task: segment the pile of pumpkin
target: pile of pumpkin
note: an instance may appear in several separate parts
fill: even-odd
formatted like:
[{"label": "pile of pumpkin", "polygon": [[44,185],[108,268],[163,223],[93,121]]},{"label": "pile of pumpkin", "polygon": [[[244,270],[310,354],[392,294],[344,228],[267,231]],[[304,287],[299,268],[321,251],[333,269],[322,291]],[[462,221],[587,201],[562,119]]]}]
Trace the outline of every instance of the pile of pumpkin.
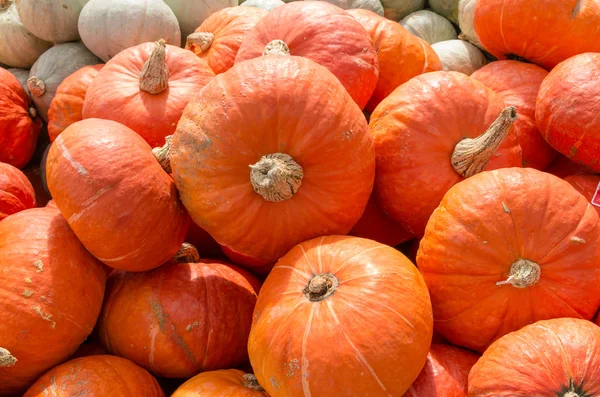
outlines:
[{"label": "pile of pumpkin", "polygon": [[310,1],[248,0],[239,7],[236,0],[0,0],[0,72],[0,396],[163,396],[382,397],[539,396],[584,397],[600,395],[600,229],[600,0],[428,0],[410,0]]}]

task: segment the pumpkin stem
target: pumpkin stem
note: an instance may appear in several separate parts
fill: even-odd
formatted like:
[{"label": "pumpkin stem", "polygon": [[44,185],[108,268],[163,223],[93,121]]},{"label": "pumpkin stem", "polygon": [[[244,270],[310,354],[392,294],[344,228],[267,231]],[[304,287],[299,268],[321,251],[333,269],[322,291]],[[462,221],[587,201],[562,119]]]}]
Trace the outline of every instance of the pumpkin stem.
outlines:
[{"label": "pumpkin stem", "polygon": [[337,278],[333,275],[328,273],[314,276],[310,281],[303,291],[305,295],[310,301],[315,302],[323,300],[335,292],[339,284]]},{"label": "pumpkin stem", "polygon": [[517,288],[526,288],[535,284],[539,281],[541,273],[541,267],[536,263],[526,259],[519,259],[512,264],[509,272],[509,276],[506,280],[495,283],[499,286],[510,284]]},{"label": "pumpkin stem", "polygon": [[290,56],[290,50],[286,43],[282,40],[276,39],[267,44],[264,51],[262,55],[273,55]]},{"label": "pumpkin stem", "polygon": [[210,48],[212,44],[214,39],[214,35],[209,32],[196,32],[187,36],[186,42],[186,46],[189,50],[194,46],[199,47],[200,53],[206,51]]},{"label": "pumpkin stem", "polygon": [[192,244],[184,242],[178,252],[172,258],[174,262],[179,263],[198,263],[200,260],[200,256],[198,251]]},{"label": "pumpkin stem", "polygon": [[8,9],[11,5],[13,1],[14,0],[0,0],[0,10],[4,10]]},{"label": "pumpkin stem", "polygon": [[7,349],[0,347],[0,368],[7,367],[11,367],[15,365],[18,360],[13,356],[10,353]]},{"label": "pumpkin stem", "polygon": [[303,177],[303,169],[292,157],[287,154],[279,153],[264,155],[258,162],[250,166],[250,179],[255,192],[261,195],[266,201],[279,202],[292,198],[301,186]]},{"label": "pumpkin stem", "polygon": [[35,76],[31,76],[27,81],[27,87],[31,94],[37,97],[43,96],[46,91],[46,87],[45,84],[42,80]]},{"label": "pumpkin stem", "polygon": [[160,164],[164,171],[171,175],[172,170],[170,163],[170,153],[171,147],[172,135],[170,135],[165,137],[165,145],[161,147],[152,148],[152,152],[156,159]]},{"label": "pumpkin stem", "polygon": [[572,391],[570,391],[566,393],[561,397],[581,397],[580,395]]},{"label": "pumpkin stem", "polygon": [[514,122],[517,118],[517,109],[513,106],[509,106],[502,111],[499,116],[490,126],[485,132],[476,138],[466,138],[462,140],[456,145],[450,161],[456,172],[465,177],[470,177],[482,171],[490,159],[509,132]]},{"label": "pumpkin stem", "polygon": [[140,89],[151,94],[155,95],[165,91],[168,87],[169,72],[166,60],[166,45],[164,40],[160,38],[159,42],[155,42],[155,47],[148,60],[144,65],[140,75],[139,82]]},{"label": "pumpkin stem", "polygon": [[255,375],[253,374],[245,374],[243,375],[244,385],[245,387],[256,391],[260,391],[264,392],[265,391],[260,385]]}]

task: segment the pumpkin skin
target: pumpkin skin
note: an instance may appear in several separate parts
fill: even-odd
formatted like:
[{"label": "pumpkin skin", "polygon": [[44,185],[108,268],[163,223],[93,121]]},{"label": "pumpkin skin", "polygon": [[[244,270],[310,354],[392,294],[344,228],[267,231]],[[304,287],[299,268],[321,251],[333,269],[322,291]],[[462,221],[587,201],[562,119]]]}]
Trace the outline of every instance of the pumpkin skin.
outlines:
[{"label": "pumpkin skin", "polygon": [[488,62],[482,51],[475,46],[466,41],[462,40],[454,39],[433,44],[432,47],[438,56],[442,65],[443,70],[460,72],[469,76],[482,67]]},{"label": "pumpkin skin", "polygon": [[30,111],[31,101],[24,89],[20,85],[18,80],[8,71],[0,68],[0,144],[3,148],[0,151],[0,162],[7,163],[19,168],[25,167],[32,157],[34,152],[41,125],[40,121],[36,119],[32,119],[31,114],[36,110]]},{"label": "pumpkin skin", "polygon": [[71,360],[77,358],[98,355],[103,355],[108,354],[103,345],[98,341],[94,340],[92,341],[83,343],[78,349],[70,358]]},{"label": "pumpkin skin", "polygon": [[[429,217],[450,187],[464,179],[453,167],[449,160],[455,147],[465,136],[473,138],[483,133],[499,115],[505,105],[499,95],[472,78],[457,72],[433,72],[416,77],[398,88],[378,106],[372,115],[369,127],[374,138],[377,161],[375,193],[381,209],[416,237],[422,236]],[[521,152],[514,129],[511,129],[487,164],[485,170],[522,165]]]},{"label": "pumpkin skin", "polygon": [[338,397],[362,396],[400,396],[407,391],[424,366],[432,335],[432,314],[427,290],[416,268],[404,255],[392,248],[370,240],[344,236],[330,236],[310,240],[295,247],[279,261],[267,278],[259,295],[248,346],[251,363],[258,381],[272,397],[310,395],[314,397],[330,396],[333,389]]},{"label": "pumpkin skin", "polygon": [[265,277],[268,275],[274,264],[274,261],[268,261],[255,258],[241,254],[225,246],[221,246],[221,249],[224,255],[235,264],[239,266],[251,270],[255,274]]},{"label": "pumpkin skin", "polygon": [[458,22],[461,32],[459,36],[460,39],[467,41],[481,49],[485,48],[481,43],[475,31],[474,24],[475,7],[477,0],[459,0]]},{"label": "pumpkin skin", "polygon": [[33,187],[25,175],[17,168],[5,163],[0,163],[0,221],[10,215],[27,209],[36,207],[35,192]]},{"label": "pumpkin skin", "polygon": [[219,261],[201,260],[197,263],[168,263],[150,272],[135,273],[117,272],[109,278],[104,306],[99,321],[99,334],[104,346],[115,355],[127,358],[158,376],[170,378],[189,378],[202,371],[235,367],[248,361],[247,342],[260,283],[247,272]]},{"label": "pumpkin skin", "polygon": [[538,320],[565,317],[592,319],[600,303],[600,292],[597,287],[600,280],[599,258],[600,254],[600,234],[598,214],[588,201],[565,181],[554,176],[531,168],[506,168],[475,175],[450,189],[430,219],[417,256],[417,264],[428,286],[433,306],[436,330],[452,343],[478,351],[484,351],[492,342],[506,334]]},{"label": "pumpkin skin", "polygon": [[36,208],[22,211],[0,221],[0,274],[4,287],[0,292],[2,304],[2,320],[0,330],[0,395],[21,394],[44,372],[68,358],[92,331],[102,304],[106,277],[100,263],[89,254],[73,233],[59,212],[54,209]]},{"label": "pumpkin skin", "polygon": [[10,69],[7,69],[12,75],[16,77],[20,84],[29,96],[29,93],[27,93],[27,79],[28,81],[30,71],[26,69],[12,68],[8,68]]},{"label": "pumpkin skin", "polygon": [[46,163],[48,186],[56,204],[75,233],[90,252],[108,266],[129,271],[143,271],[158,267],[173,256],[181,246],[189,225],[189,217],[179,200],[174,182],[162,169],[152,154],[150,146],[129,128],[110,120],[88,119],[73,124],[60,134],[51,147]]},{"label": "pumpkin skin", "polygon": [[400,21],[401,25],[412,34],[424,40],[431,45],[437,42],[456,39],[457,37],[457,33],[455,27],[448,20],[432,11],[426,10],[421,10],[410,14]]},{"label": "pumpkin skin", "polygon": [[[348,233],[363,213],[372,189],[375,167],[373,145],[363,114],[337,80],[327,69],[305,58],[272,55],[237,64],[227,72],[215,77],[187,107],[174,135],[170,157],[174,178],[184,204],[196,224],[206,230],[217,242],[244,256],[271,263],[275,262],[297,243],[322,235]],[[280,165],[270,163],[282,164],[280,170],[289,170],[288,177],[273,174]],[[273,161],[265,156],[286,156],[290,158],[289,165],[279,158]],[[272,173],[261,177],[264,166]],[[272,187],[261,190],[261,183]],[[225,107],[222,100],[230,97]],[[251,123],[247,114],[254,114]],[[263,104],[257,112],[256,103]]]},{"label": "pumpkin skin", "polygon": [[251,7],[255,7],[263,9],[270,11],[275,8],[281,6],[285,4],[283,1],[279,0],[247,0],[249,1],[244,1],[244,3],[240,5],[242,6]]},{"label": "pumpkin skin", "polygon": [[[379,0],[325,0],[329,3],[341,8],[345,10],[352,9],[365,9],[373,12],[383,17],[384,15],[384,10],[382,5]],[[318,0],[304,0],[307,1],[320,1]]]},{"label": "pumpkin skin", "polygon": [[210,234],[198,226],[194,222],[190,222],[190,225],[187,233],[185,239],[186,242],[191,244],[197,249],[199,253],[202,258],[210,257],[211,258],[215,257],[222,256],[222,252],[220,246],[210,235]]},{"label": "pumpkin skin", "polygon": [[594,204],[593,201],[596,191],[600,182],[600,176],[595,174],[576,174],[565,177],[564,179],[588,200],[600,215],[600,201],[598,204]]},{"label": "pumpkin skin", "polygon": [[87,4],[88,0],[63,0],[59,2],[52,0],[13,0],[15,1],[19,16],[25,28],[34,35],[43,40],[53,43],[62,43],[76,41],[80,39],[78,28],[78,21],[82,8]]},{"label": "pumpkin skin", "polygon": [[557,154],[544,139],[538,130],[535,119],[535,113],[536,99],[542,82],[548,74],[544,69],[535,65],[514,61],[506,60],[493,62],[474,72],[471,76],[496,92],[503,98],[506,104],[516,106],[518,114],[514,126],[523,154],[523,166],[543,170],[550,164]]},{"label": "pumpkin skin", "polygon": [[267,393],[257,384],[251,384],[247,385],[248,381],[243,376],[248,375],[251,379],[253,376],[236,369],[220,370],[201,373],[190,379],[178,388],[170,397],[195,397],[199,396],[206,397],[269,397]]},{"label": "pumpkin skin", "polygon": [[578,174],[587,174],[594,173],[594,171],[581,164],[575,162],[562,155],[558,154],[555,159],[544,171],[550,173],[563,179],[568,176]]},{"label": "pumpkin skin", "polygon": [[206,62],[216,74],[220,74],[230,69],[234,65],[235,59],[244,37],[249,30],[255,26],[258,21],[267,14],[267,11],[256,7],[230,7],[221,10],[213,14],[208,18],[196,29],[194,33],[201,33],[208,34],[207,39],[200,42],[196,42],[188,40],[185,48],[191,51]]},{"label": "pumpkin skin", "polygon": [[458,23],[458,0],[428,0],[428,3],[432,10],[450,21],[454,23]]},{"label": "pumpkin skin", "polygon": [[505,336],[494,343],[483,355],[473,368],[469,376],[469,397],[493,397],[557,396],[561,397],[594,396],[600,388],[600,328],[591,322],[585,320],[569,318],[562,318],[537,322]]},{"label": "pumpkin skin", "polygon": [[[337,6],[320,1],[296,1],[277,8],[261,19],[246,35],[236,57],[236,63],[262,56],[266,46],[275,40],[284,41],[290,55],[305,57],[325,67],[335,75],[362,110],[365,106],[376,88],[379,75],[377,55],[369,36],[361,24]],[[384,19],[373,12],[374,17]]]},{"label": "pumpkin skin", "polygon": [[137,132],[152,147],[164,145],[166,136],[173,134],[185,107],[215,75],[207,64],[191,53],[175,46],[167,45],[165,62],[169,71],[168,76],[167,88],[161,92],[153,93],[140,89],[140,75],[146,63],[150,58],[156,47],[156,43],[145,43],[123,51],[107,63],[89,86],[83,107],[83,118],[97,118],[117,121]]},{"label": "pumpkin skin", "polygon": [[499,59],[516,59],[528,61],[549,70],[561,62],[575,55],[588,52],[600,52],[600,31],[597,27],[600,23],[600,3],[593,1],[569,0],[487,0],[476,2],[474,13],[474,26],[476,34],[486,50]]},{"label": "pumpkin skin", "polygon": [[597,172],[600,172],[600,119],[596,117],[600,109],[597,98],[600,93],[599,75],[600,71],[600,53],[590,53],[578,55],[567,60],[554,68],[542,82],[537,98],[536,109],[536,120],[538,128],[542,135],[553,148],[573,161],[583,164]]},{"label": "pumpkin skin", "polygon": [[82,120],[82,112],[84,100],[89,86],[100,70],[103,66],[103,63],[98,65],[86,66],[80,69],[68,77],[59,85],[55,96],[50,105],[48,113],[48,133],[51,141],[54,141],[59,134],[72,124],[78,121]]},{"label": "pumpkin skin", "polygon": [[95,355],[71,360],[52,369],[37,381],[27,392],[23,397],[43,397],[50,393],[57,397],[65,397],[74,396],[83,391],[95,396],[133,397],[141,396],[148,397],[165,397],[156,379],[146,371],[128,360],[118,357],[106,355]]},{"label": "pumpkin skin", "polygon": [[382,0],[382,4],[384,8],[384,16],[388,19],[395,21],[399,21],[408,15],[419,10],[425,9],[425,0]]}]

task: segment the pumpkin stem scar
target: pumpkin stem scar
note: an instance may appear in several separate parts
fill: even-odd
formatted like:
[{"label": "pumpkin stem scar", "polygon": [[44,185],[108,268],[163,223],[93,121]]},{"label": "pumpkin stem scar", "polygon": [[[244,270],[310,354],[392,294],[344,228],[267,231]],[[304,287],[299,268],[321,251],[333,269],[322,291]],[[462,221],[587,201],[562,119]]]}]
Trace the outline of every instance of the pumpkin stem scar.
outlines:
[{"label": "pumpkin stem scar", "polygon": [[159,41],[155,42],[155,46],[148,60],[144,65],[140,74],[139,83],[140,89],[153,95],[160,94],[168,88],[169,71],[166,61],[166,45],[164,40],[160,39]]},{"label": "pumpkin stem scar", "polygon": [[470,177],[482,171],[507,135],[517,117],[517,110],[513,105],[505,108],[485,132],[476,138],[466,138],[460,141],[455,147],[451,159],[452,165],[456,172],[464,177]]},{"label": "pumpkin stem scar", "polygon": [[45,84],[42,80],[35,76],[31,76],[27,81],[27,87],[31,94],[37,97],[43,96],[46,91],[46,87]]},{"label": "pumpkin stem scar", "polygon": [[270,42],[265,46],[265,49],[262,55],[273,55],[290,56],[290,49],[284,41],[278,39]]},{"label": "pumpkin stem scar", "polygon": [[258,162],[250,166],[250,177],[251,183],[256,193],[260,194],[266,201],[275,202],[279,202],[287,200],[293,197],[301,186],[304,174],[301,166],[295,162],[293,158],[287,154],[281,153],[275,153],[263,156]]},{"label": "pumpkin stem scar", "polygon": [[333,294],[337,288],[339,284],[337,278],[331,274],[327,273],[314,276],[310,281],[306,287],[304,288],[303,292],[308,299],[313,302],[317,302],[323,300]]},{"label": "pumpkin stem scar", "polygon": [[244,385],[245,387],[256,391],[265,391],[260,385],[255,375],[251,374],[245,374],[243,375]]},{"label": "pumpkin stem scar", "polygon": [[539,281],[541,274],[541,267],[536,263],[526,259],[519,259],[512,264],[509,272],[509,276],[506,280],[497,282],[496,285],[499,286],[510,284],[517,288],[526,288],[535,284]]},{"label": "pumpkin stem scar", "polygon": [[172,171],[170,161],[170,153],[171,149],[172,135],[170,135],[165,138],[165,145],[161,147],[157,147],[151,150],[156,159],[159,163],[165,172],[170,174]]},{"label": "pumpkin stem scar", "polygon": [[7,349],[0,347],[0,368],[5,367],[11,367],[15,365],[16,364],[18,360],[13,356],[11,354]]},{"label": "pumpkin stem scar", "polygon": [[13,0],[0,0],[0,10],[5,10],[10,7],[11,3],[12,5]]},{"label": "pumpkin stem scar", "polygon": [[173,256],[173,261],[177,263],[198,263],[200,260],[200,256],[197,249],[193,245],[189,243],[184,242],[178,252]]},{"label": "pumpkin stem scar", "polygon": [[190,47],[194,46],[200,49],[200,52],[204,52],[208,50],[211,46],[213,42],[214,38],[213,34],[209,32],[196,32],[189,35],[186,40],[186,44]]}]

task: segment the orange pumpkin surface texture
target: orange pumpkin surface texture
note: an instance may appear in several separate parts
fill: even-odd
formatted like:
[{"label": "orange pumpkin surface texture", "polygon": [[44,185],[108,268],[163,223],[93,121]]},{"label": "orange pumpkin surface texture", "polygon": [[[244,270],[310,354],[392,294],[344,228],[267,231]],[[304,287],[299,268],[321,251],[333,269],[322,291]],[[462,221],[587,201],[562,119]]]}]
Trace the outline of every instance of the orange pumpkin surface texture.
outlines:
[{"label": "orange pumpkin surface texture", "polygon": [[17,168],[5,163],[0,163],[0,221],[10,215],[21,211],[27,209],[36,207],[35,191],[32,185],[25,175]]},{"label": "orange pumpkin surface texture", "polygon": [[240,370],[232,369],[230,370],[221,370],[204,372],[195,376],[187,381],[174,392],[171,397],[195,397],[199,396],[206,397],[268,397],[268,395],[258,383],[255,376],[251,374],[247,374]]}]

